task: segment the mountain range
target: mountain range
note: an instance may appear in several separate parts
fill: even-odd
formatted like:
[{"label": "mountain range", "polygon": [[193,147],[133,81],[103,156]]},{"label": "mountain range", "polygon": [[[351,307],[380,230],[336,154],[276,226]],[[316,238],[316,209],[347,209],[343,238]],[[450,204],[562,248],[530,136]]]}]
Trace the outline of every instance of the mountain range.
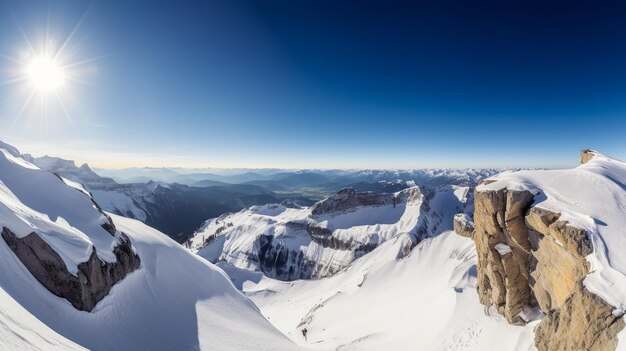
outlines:
[{"label": "mountain range", "polygon": [[[402,184],[402,188],[379,192],[346,187],[306,206],[290,199],[269,199],[206,219],[182,245],[137,219],[114,213],[100,203],[117,193],[126,196],[134,206],[137,188],[154,194],[172,188],[189,196],[203,187],[155,182],[123,184],[95,173],[88,166],[50,157],[34,158],[0,142],[0,348],[14,350],[132,349],[137,350],[352,350],[372,349],[483,350],[625,350],[623,339],[626,298],[626,262],[621,254],[626,224],[626,163],[596,151],[582,150],[577,168],[548,170],[510,170],[491,175],[489,171],[444,171],[418,184],[417,180],[382,180],[389,184]],[[295,189],[322,177],[313,172],[295,172],[284,179],[308,179],[308,183],[286,182]],[[239,184],[254,193],[259,185]],[[387,172],[358,171],[362,176]]]}]

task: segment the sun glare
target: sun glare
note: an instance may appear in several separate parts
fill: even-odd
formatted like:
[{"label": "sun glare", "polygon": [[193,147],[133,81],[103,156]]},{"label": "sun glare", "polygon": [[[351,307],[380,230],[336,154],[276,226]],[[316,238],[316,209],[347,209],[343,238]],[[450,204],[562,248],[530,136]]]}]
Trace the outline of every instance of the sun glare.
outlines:
[{"label": "sun glare", "polygon": [[39,57],[32,60],[26,67],[26,74],[34,88],[42,92],[51,92],[56,91],[64,85],[65,81],[65,74],[62,68],[56,64],[52,59],[44,57]]},{"label": "sun glare", "polygon": [[75,40],[79,33],[79,28],[89,12],[89,8],[66,37],[62,40],[57,36],[51,34],[48,29],[44,35],[37,35],[30,39],[19,22],[17,23],[24,40],[23,48],[12,55],[8,53],[0,52],[0,63],[6,60],[14,64],[13,69],[6,70],[6,78],[0,81],[0,86],[7,85],[14,85],[18,96],[11,100],[15,101],[15,113],[10,129],[22,125],[28,128],[34,125],[38,125],[41,131],[45,129],[52,118],[65,117],[70,124],[74,126],[73,114],[78,110],[76,94],[81,93],[75,86],[79,84],[93,85],[88,78],[95,71],[94,62],[106,56],[90,57],[85,57],[80,49],[85,40]]}]

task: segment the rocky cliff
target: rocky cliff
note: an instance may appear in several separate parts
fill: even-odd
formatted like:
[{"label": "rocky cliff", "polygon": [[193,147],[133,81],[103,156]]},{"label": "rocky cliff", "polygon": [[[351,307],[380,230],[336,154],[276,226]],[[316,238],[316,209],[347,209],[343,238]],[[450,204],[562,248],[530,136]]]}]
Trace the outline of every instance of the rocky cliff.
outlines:
[{"label": "rocky cliff", "polygon": [[[477,253],[478,292],[481,303],[487,306],[492,306],[512,324],[523,324],[531,319],[529,311],[539,309],[545,315],[536,328],[535,345],[540,350],[614,350],[617,345],[617,333],[624,328],[623,312],[586,288],[584,281],[590,270],[588,256],[594,253],[593,236],[598,234],[570,221],[572,210],[566,206],[562,206],[567,215],[543,207],[559,207],[554,204],[561,198],[547,187],[531,186],[533,178],[519,176],[525,183],[498,179],[488,180],[476,189],[474,218],[475,224],[474,236]],[[585,164],[595,157],[594,151],[584,150],[581,154],[581,163]],[[546,178],[554,174],[563,178],[563,174],[547,173],[539,176]],[[589,197],[588,202],[603,201]]]},{"label": "rocky cliff", "polygon": [[261,271],[267,276],[281,280],[314,279],[330,276],[345,268],[355,260],[367,254],[385,242],[402,235],[409,235],[412,244],[402,249],[400,253],[409,253],[411,247],[423,239],[451,229],[453,215],[459,211],[467,211],[469,188],[453,186],[423,187],[415,186],[395,193],[358,192],[353,189],[344,189],[309,207],[289,207],[282,205],[255,206],[234,214],[228,214],[207,222],[187,244],[189,248],[213,262],[222,262],[244,269]]},{"label": "rocky cliff", "polygon": [[91,311],[109,292],[114,285],[140,266],[140,259],[127,236],[118,230],[110,216],[105,213],[82,186],[58,175],[39,168],[32,164],[14,148],[0,142],[0,224],[2,240],[32,276],[52,293],[67,300],[78,310]]}]

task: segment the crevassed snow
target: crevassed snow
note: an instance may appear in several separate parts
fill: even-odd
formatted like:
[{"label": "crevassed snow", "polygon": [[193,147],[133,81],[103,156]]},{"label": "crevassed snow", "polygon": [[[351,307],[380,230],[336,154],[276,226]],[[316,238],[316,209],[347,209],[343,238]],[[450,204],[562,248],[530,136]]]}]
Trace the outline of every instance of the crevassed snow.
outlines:
[{"label": "crevassed snow", "polygon": [[586,230],[590,233],[594,251],[587,258],[591,265],[590,272],[584,280],[586,288],[599,296],[616,308],[616,313],[622,314],[626,309],[626,256],[623,251],[626,243],[626,163],[595,152],[595,156],[590,161],[573,169],[506,172],[493,178],[496,182],[479,186],[477,190],[491,190],[505,188],[530,191],[535,194],[535,205],[541,208],[561,213],[560,219],[568,221],[572,225]]},{"label": "crevassed snow", "polygon": [[[220,264],[256,304],[272,323],[297,343],[317,349],[366,350],[534,350],[534,321],[525,326],[511,326],[495,311],[487,309],[479,301],[475,288],[475,245],[471,239],[461,237],[452,232],[446,232],[436,237],[427,239],[418,245],[408,257],[398,261],[398,252],[410,238],[406,235],[399,236],[381,245],[371,253],[357,260],[345,270],[329,278],[288,282],[274,280],[257,273],[239,269],[224,263]],[[302,337],[301,330],[306,327],[308,331],[307,341]]]}]

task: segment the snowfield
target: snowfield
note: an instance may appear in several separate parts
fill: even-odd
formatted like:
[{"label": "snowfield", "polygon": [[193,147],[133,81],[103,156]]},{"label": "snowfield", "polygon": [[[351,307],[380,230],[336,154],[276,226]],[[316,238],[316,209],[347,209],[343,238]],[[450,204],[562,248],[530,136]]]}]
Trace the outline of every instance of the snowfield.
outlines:
[{"label": "snowfield", "polygon": [[97,350],[294,350],[294,346],[261,315],[256,307],[235,288],[222,271],[200,257],[189,254],[186,250],[163,234],[135,220],[111,215],[118,228],[129,236],[142,261],[142,267],[129,275],[114,287],[92,312],[77,311],[69,302],[52,294],[36,281],[14,255],[1,239],[0,246],[0,349],[78,349],[82,347]]},{"label": "snowfield", "polygon": [[34,232],[59,254],[70,271],[76,272],[76,266],[86,260],[94,246],[101,260],[116,260],[111,250],[122,232],[130,238],[133,248],[141,259],[141,267],[119,281],[91,312],[77,310],[65,299],[54,295],[36,280],[4,241],[0,238],[0,350],[69,350],[76,349],[111,350],[292,350],[297,347],[270,324],[261,314],[256,306],[234,287],[225,272],[198,256],[192,254],[162,233],[135,220],[109,214],[118,231],[113,235],[100,226],[108,220],[107,215],[101,212],[82,187],[42,170],[23,159],[16,149],[0,143],[0,226],[9,229],[19,237]]},{"label": "snowfield", "polygon": [[[383,244],[369,254],[356,261],[345,270],[331,277],[318,280],[303,280],[284,282],[265,277],[260,273],[239,269],[224,263],[219,264],[255,303],[272,323],[298,344],[321,350],[486,350],[534,350],[533,329],[536,322],[523,326],[512,326],[494,310],[487,310],[480,304],[475,288],[475,252],[473,240],[448,232],[435,237],[424,240],[405,259],[398,259],[399,253],[410,238],[404,234]],[[307,328],[308,336],[306,342],[301,333],[302,328]]]}]

